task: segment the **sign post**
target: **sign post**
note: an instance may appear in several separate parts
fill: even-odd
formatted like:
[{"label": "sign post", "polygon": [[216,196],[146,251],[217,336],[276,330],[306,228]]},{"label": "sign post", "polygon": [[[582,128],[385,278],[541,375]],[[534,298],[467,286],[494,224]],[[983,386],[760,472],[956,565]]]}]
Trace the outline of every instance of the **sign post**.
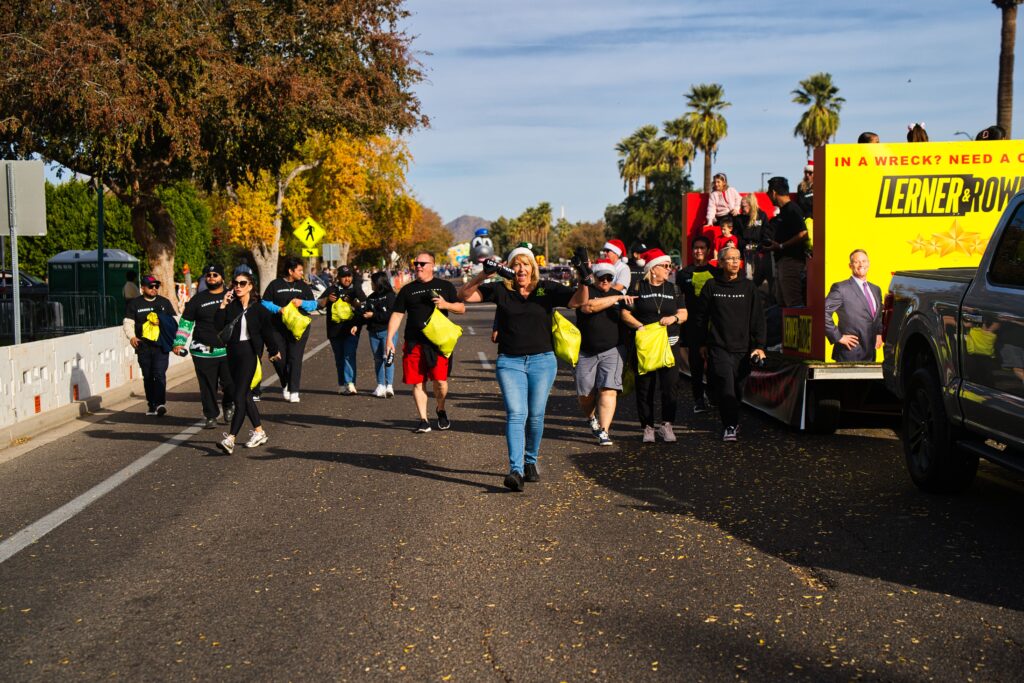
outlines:
[{"label": "sign post", "polygon": [[5,164],[6,178],[6,194],[11,245],[11,258],[13,306],[14,345],[20,345],[21,341],[20,282],[17,243],[15,181],[13,168],[12,164]]},{"label": "sign post", "polygon": [[21,339],[20,281],[17,245],[17,236],[20,230],[21,234],[27,236],[40,236],[46,234],[45,199],[45,188],[43,178],[43,161],[5,161],[3,177],[5,186],[0,193],[0,221],[6,222],[11,244],[11,260],[14,319],[14,345],[20,345]]},{"label": "sign post", "polygon": [[325,230],[313,219],[307,216],[292,233],[305,247],[302,251],[302,258],[316,258],[319,254],[319,249],[315,247],[322,241],[325,235]]}]

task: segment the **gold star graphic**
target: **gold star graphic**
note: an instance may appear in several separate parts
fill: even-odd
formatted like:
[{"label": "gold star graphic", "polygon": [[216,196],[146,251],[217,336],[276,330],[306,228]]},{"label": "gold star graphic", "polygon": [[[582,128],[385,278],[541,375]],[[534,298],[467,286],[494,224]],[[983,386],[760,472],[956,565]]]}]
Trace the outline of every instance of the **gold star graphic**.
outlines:
[{"label": "gold star graphic", "polygon": [[925,245],[925,241],[920,233],[913,239],[908,241],[908,243],[911,247],[911,253],[915,253],[924,249]]},{"label": "gold star graphic", "polygon": [[967,255],[971,255],[975,239],[979,236],[978,233],[966,232],[955,218],[952,224],[947,232],[933,234],[932,239],[933,243],[937,246],[940,256],[945,256],[954,252],[959,252]]},{"label": "gold star graphic", "polygon": [[934,235],[930,240],[926,241],[923,246],[924,253],[926,257],[931,256],[940,252],[941,248]]}]

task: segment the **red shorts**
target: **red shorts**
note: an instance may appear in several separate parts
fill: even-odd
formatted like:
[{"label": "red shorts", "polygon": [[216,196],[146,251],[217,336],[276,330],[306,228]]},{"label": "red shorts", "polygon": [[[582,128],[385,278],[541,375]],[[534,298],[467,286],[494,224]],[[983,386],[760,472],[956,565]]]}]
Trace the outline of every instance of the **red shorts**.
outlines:
[{"label": "red shorts", "polygon": [[405,342],[403,349],[403,380],[405,384],[410,385],[420,384],[427,380],[444,381],[448,380],[449,363],[447,358],[439,353],[436,364],[433,368],[425,367],[425,360],[421,355],[422,345]]}]

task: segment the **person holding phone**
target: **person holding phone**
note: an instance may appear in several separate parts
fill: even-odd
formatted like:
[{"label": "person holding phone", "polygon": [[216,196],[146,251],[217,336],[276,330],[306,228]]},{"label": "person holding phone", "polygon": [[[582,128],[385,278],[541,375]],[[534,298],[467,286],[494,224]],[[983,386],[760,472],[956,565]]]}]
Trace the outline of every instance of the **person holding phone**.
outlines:
[{"label": "person holding phone", "polygon": [[236,409],[227,432],[217,446],[229,455],[234,451],[236,437],[247,415],[253,426],[253,430],[245,446],[251,448],[264,444],[268,439],[252,394],[251,385],[264,348],[268,350],[272,363],[280,360],[282,342],[274,326],[273,316],[260,302],[259,296],[255,291],[252,275],[240,274],[235,276],[216,313],[214,324],[219,338],[227,349],[227,361],[235,391],[234,402]]}]

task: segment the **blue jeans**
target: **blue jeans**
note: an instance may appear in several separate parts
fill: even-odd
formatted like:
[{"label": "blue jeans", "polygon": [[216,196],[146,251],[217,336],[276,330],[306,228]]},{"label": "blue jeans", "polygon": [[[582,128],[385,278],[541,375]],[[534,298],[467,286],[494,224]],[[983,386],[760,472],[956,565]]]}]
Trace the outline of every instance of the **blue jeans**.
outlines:
[{"label": "blue jeans", "polygon": [[356,382],[356,357],[359,340],[359,335],[344,334],[329,339],[334,355],[338,378],[338,384],[343,385]]},{"label": "blue jeans", "polygon": [[[387,330],[383,329],[376,332],[369,331],[369,339],[374,360],[374,364],[378,385],[383,385],[388,386],[393,384],[394,372],[394,363],[390,366],[385,366],[384,361],[384,356],[387,334]],[[392,340],[397,350],[398,344],[398,333],[396,332]]]},{"label": "blue jeans", "polygon": [[506,408],[506,438],[511,471],[524,474],[524,464],[536,464],[543,431],[546,405],[557,371],[557,361],[553,352],[528,355],[498,355],[496,366],[497,378]]}]

